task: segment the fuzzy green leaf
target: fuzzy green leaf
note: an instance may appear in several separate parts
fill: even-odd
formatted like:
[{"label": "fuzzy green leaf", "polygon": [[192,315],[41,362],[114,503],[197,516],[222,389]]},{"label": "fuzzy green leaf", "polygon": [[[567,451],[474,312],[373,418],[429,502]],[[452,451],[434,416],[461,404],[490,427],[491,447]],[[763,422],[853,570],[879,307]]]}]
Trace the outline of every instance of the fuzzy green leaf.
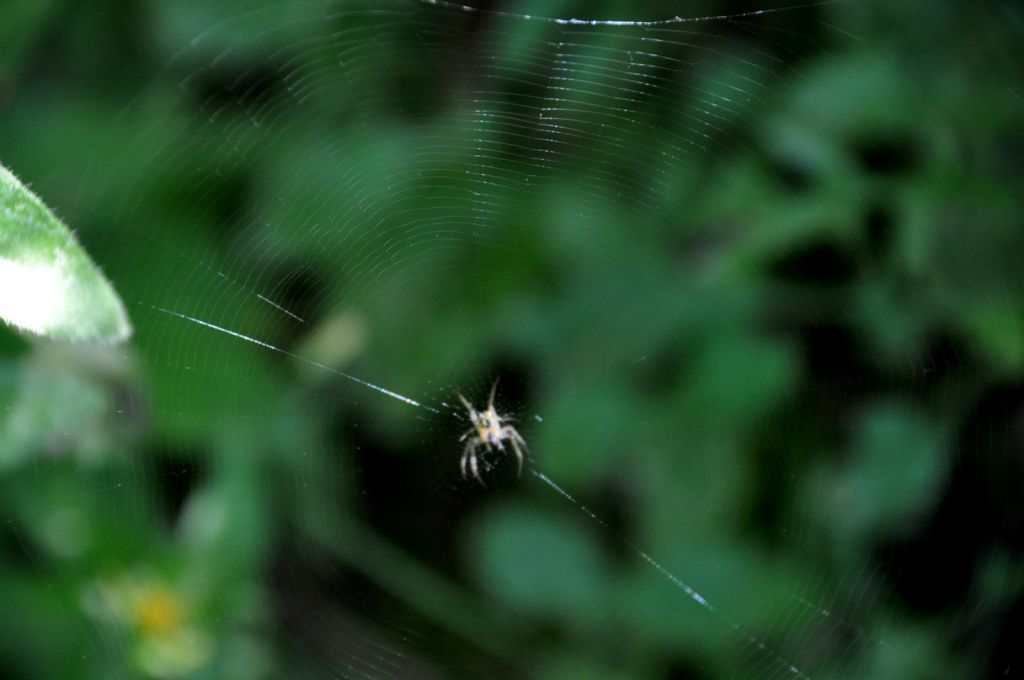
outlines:
[{"label": "fuzzy green leaf", "polygon": [[69,230],[38,198],[4,167],[0,164],[0,318],[23,330],[60,340],[114,343],[128,339],[132,329],[122,302],[112,287]]}]

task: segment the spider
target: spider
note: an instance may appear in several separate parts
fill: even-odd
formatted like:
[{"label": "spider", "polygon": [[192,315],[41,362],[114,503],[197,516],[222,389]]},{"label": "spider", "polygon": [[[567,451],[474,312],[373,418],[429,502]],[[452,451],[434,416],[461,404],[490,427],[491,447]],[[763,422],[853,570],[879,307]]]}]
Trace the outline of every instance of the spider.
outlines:
[{"label": "spider", "polygon": [[512,420],[509,416],[498,415],[494,407],[494,402],[497,379],[491,389],[487,409],[481,412],[477,411],[461,393],[456,390],[456,394],[468,412],[472,427],[461,436],[459,441],[467,440],[460,463],[463,478],[467,477],[467,463],[474,477],[484,486],[483,478],[479,475],[477,449],[482,446],[490,453],[495,446],[500,451],[505,452],[504,442],[509,442],[517,459],[518,473],[521,474],[524,457],[523,452],[526,448],[526,442],[512,425],[505,424]]}]

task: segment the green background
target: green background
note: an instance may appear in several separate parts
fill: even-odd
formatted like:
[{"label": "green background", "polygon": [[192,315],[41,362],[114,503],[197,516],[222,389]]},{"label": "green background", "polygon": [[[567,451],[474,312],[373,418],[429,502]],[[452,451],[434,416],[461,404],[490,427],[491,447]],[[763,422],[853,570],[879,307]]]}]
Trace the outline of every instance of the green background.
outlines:
[{"label": "green background", "polygon": [[[68,223],[122,296],[136,333],[123,347],[67,345],[0,332],[0,667],[5,677],[477,677],[622,678],[800,677],[941,678],[1016,674],[1021,611],[1024,432],[1023,15],[1011,2],[834,2],[733,19],[642,26],[561,24],[522,16],[649,19],[743,13],[742,3],[492,3],[484,13],[413,3],[14,1],[0,10],[0,159]],[[497,410],[514,414],[532,457],[521,478],[504,456],[485,457],[486,487],[457,473],[465,420],[454,389],[480,407],[498,378]],[[345,375],[384,387],[422,405],[393,400]],[[712,603],[702,608],[680,582]]]}]

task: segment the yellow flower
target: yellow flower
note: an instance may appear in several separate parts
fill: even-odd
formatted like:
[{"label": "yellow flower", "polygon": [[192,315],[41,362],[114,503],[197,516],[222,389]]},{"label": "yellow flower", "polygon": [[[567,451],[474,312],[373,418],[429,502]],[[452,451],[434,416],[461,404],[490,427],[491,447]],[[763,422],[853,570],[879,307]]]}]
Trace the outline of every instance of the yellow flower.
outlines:
[{"label": "yellow flower", "polygon": [[101,596],[105,611],[116,619],[130,626],[138,633],[132,655],[137,665],[146,675],[157,678],[171,678],[186,675],[206,665],[213,656],[214,646],[211,636],[191,624],[190,607],[182,592],[161,581],[130,575],[123,575],[100,583],[96,592]]},{"label": "yellow flower", "polygon": [[176,593],[161,585],[157,585],[141,589],[135,598],[133,615],[136,623],[144,635],[160,636],[174,633],[183,623],[183,607]]}]

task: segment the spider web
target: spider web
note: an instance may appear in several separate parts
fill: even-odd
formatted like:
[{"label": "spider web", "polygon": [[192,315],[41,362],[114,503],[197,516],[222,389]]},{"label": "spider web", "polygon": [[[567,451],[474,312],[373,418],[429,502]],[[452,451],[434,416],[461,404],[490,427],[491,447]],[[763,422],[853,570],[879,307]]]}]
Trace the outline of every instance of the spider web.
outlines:
[{"label": "spider web", "polygon": [[[937,498],[983,439],[1010,436],[1009,416],[963,434],[937,431],[935,414],[964,411],[981,387],[954,344],[902,321],[890,290],[837,308],[833,289],[850,265],[814,250],[822,229],[839,244],[859,239],[865,183],[821,137],[846,124],[836,109],[855,101],[870,124],[902,130],[923,122],[920,93],[893,91],[901,51],[924,48],[906,36],[910,14],[856,2],[777,3],[581,8],[565,2],[503,7],[399,0],[380,2],[255,2],[213,9],[191,2],[157,8],[153,41],[174,56],[141,86],[95,149],[73,206],[89,245],[128,303],[138,333],[128,355],[132,386],[96,408],[115,428],[114,454],[73,475],[59,461],[23,473],[27,491],[47,497],[72,527],[83,515],[139,513],[138,524],[101,537],[46,572],[58,608],[80,612],[73,635],[88,665],[122,673],[322,677],[901,677],[968,672],[962,658],[937,651],[912,613],[915,598],[967,591],[941,612],[946,637],[977,655],[978,621],[1002,591],[1020,587],[1018,561],[1000,550],[1015,528],[1009,525],[976,551],[993,555],[983,575],[943,573],[932,588],[906,584],[921,569],[907,525],[942,515]],[[458,474],[466,416],[455,389],[480,408],[497,378],[497,412],[514,416],[531,454],[520,477],[510,456],[483,454],[484,485]],[[148,582],[166,583],[187,605],[184,641],[133,633],[119,602]],[[33,534],[34,516],[16,506],[7,527],[28,560],[47,562],[47,542]],[[835,329],[868,318],[892,320],[885,332],[843,347]],[[844,197],[827,202],[808,198],[813,181],[831,182]],[[877,476],[893,480],[884,503],[864,490]],[[995,469],[1015,471],[1005,445],[992,448]],[[827,271],[807,273],[800,254],[809,248]],[[910,452],[889,469],[872,454]],[[155,534],[143,517],[165,517],[167,529]],[[864,372],[834,370],[848,355]],[[864,398],[891,394],[891,408]],[[868,66],[849,66],[860,49]]]}]

